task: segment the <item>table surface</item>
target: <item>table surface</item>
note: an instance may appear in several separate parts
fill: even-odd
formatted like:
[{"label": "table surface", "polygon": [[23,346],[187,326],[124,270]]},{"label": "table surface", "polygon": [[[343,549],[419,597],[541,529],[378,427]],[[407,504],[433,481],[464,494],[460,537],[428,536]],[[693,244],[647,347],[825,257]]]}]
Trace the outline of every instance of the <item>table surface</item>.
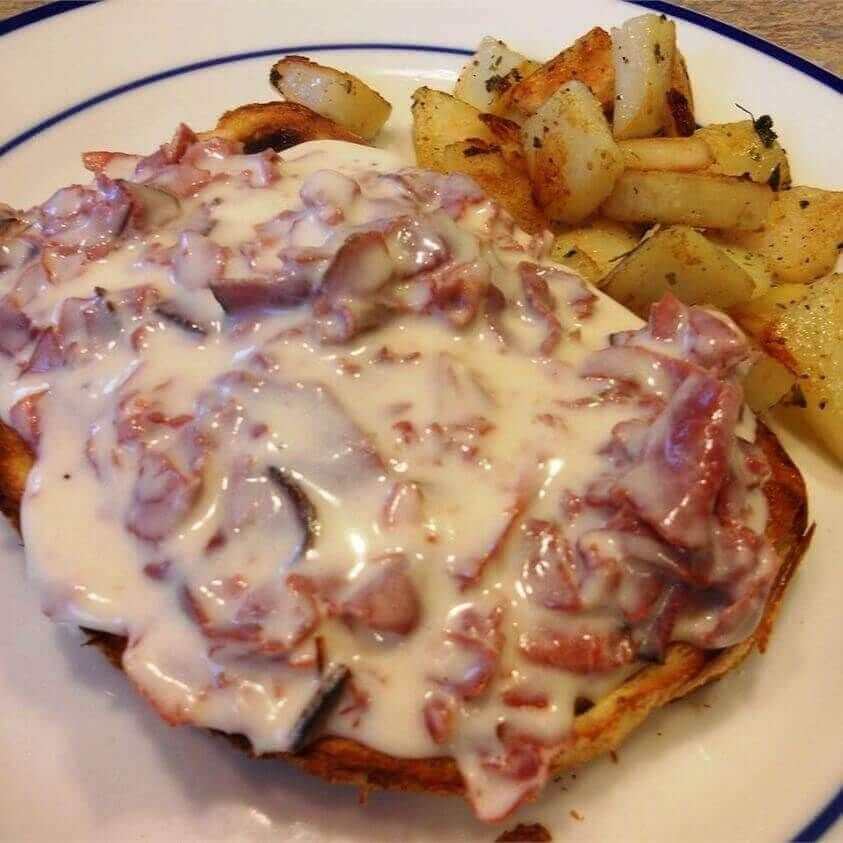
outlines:
[{"label": "table surface", "polygon": [[[843,2],[839,0],[682,0],[679,4],[717,18],[767,39],[838,74],[843,74]],[[0,19],[42,5],[45,0],[0,0]],[[157,0],[157,2],[173,2],[173,0]]]}]

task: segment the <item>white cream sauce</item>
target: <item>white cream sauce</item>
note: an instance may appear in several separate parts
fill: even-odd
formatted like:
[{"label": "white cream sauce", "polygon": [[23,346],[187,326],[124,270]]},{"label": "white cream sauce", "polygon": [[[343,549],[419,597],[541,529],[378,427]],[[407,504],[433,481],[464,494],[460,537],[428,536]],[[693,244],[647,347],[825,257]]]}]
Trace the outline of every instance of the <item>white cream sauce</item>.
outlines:
[{"label": "white cream sauce", "polygon": [[[598,698],[622,682],[637,666],[582,674],[527,661],[517,647],[523,635],[543,624],[564,626],[566,614],[536,605],[523,581],[524,525],[528,518],[557,520],[563,493],[579,495],[606,469],[605,447],[615,425],[637,413],[624,403],[575,408],[569,403],[594,394],[577,369],[589,351],[606,347],[610,333],[641,325],[626,309],[599,294],[589,315],[580,315],[561,289],[554,294],[563,338],[552,355],[536,353],[547,331],[546,321],[523,303],[516,266],[523,259],[545,264],[543,244],[513,229],[510,248],[488,233],[498,211],[488,202],[472,205],[456,220],[438,210],[427,218],[393,181],[373,175],[398,171],[402,164],[383,151],[329,141],[295,147],[271,165],[275,177],[258,187],[239,177],[230,158],[214,159],[219,177],[182,199],[178,215],[150,233],[136,234],[65,282],[45,285],[26,312],[38,324],[56,323],[63,300],[151,285],[207,329],[201,337],[164,318],[153,320],[138,350],[121,335],[87,354],[84,364],[20,376],[14,359],[2,357],[4,419],[19,398],[50,389],[41,403],[39,454],[28,483],[21,517],[30,574],[52,619],[128,636],[124,665],[129,678],[166,718],[246,735],[259,753],[290,749],[293,731],[329,663],[350,669],[355,693],[335,708],[325,729],[399,757],[455,756],[479,817],[498,818],[518,803],[531,783],[498,774],[483,760],[501,753],[500,727],[542,743],[545,757],[566,738],[577,698]],[[280,269],[279,249],[293,247],[335,254],[353,228],[394,214],[403,201],[440,233],[460,260],[481,262],[510,303],[497,326],[483,317],[460,329],[436,315],[404,313],[339,345],[319,342],[310,303],[244,317],[234,326],[206,286],[218,263],[229,280]],[[438,744],[425,722],[425,708],[452,676],[471,677],[476,653],[444,633],[467,610],[499,618],[500,653],[491,683],[475,696],[448,696],[453,726]],[[195,431],[212,445],[201,454],[197,485],[182,517],[155,510],[154,518],[175,521],[159,538],[146,508],[138,515],[137,473],[146,453],[165,454],[188,476]],[[316,201],[294,226],[259,239],[255,229],[285,211],[303,211],[302,191],[344,191],[322,171],[345,174],[356,187],[344,200],[341,222],[326,222],[326,204]],[[411,586],[420,604],[385,620],[359,596],[395,569]],[[132,395],[155,402],[160,415],[192,418],[181,426],[150,425],[137,440],[119,441],[116,420]],[[316,630],[298,639],[314,602],[283,586],[289,574],[323,584]],[[309,539],[291,491],[270,474],[273,467],[295,482],[317,512],[318,533]],[[507,705],[503,696],[515,686],[543,696],[541,706]],[[205,213],[204,235],[226,253],[217,255],[202,237],[180,234],[186,222]],[[171,247],[206,257],[155,263],[149,255]],[[250,616],[260,621],[257,639],[217,633],[247,624]],[[755,490],[749,508],[756,524],[767,520],[762,495]],[[596,630],[607,622],[597,610],[585,613]],[[322,258],[310,283],[318,283],[330,261]],[[271,611],[254,611],[255,590]],[[142,524],[129,529],[133,511]],[[228,400],[229,415],[215,413]]]}]

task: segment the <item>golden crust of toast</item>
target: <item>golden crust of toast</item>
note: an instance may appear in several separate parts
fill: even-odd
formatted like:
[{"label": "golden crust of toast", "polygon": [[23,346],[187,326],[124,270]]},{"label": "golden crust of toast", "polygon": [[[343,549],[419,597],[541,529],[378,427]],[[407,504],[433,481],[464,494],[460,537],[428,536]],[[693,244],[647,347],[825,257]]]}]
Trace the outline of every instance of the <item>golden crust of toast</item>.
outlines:
[{"label": "golden crust of toast", "polygon": [[226,112],[220,117],[214,129],[199,134],[200,139],[214,136],[243,143],[245,153],[253,153],[269,148],[281,151],[308,141],[323,140],[338,140],[367,145],[363,138],[333,121],[320,115],[303,105],[287,101],[271,101],[273,102],[247,104]]},{"label": "golden crust of toast", "polygon": [[[574,718],[570,736],[552,763],[555,773],[578,766],[603,753],[613,750],[654,710],[719,677],[738,665],[756,646],[763,652],[787,585],[810,542],[812,530],[807,530],[807,502],[804,480],[771,431],[759,421],[756,438],[773,471],[764,488],[770,511],[766,533],[783,560],[763,617],[752,638],[721,651],[705,651],[684,643],[671,644],[664,663],[649,665],[600,700]],[[297,754],[277,753],[262,755],[261,759],[282,759],[330,782],[353,784],[365,790],[378,788],[422,791],[446,795],[462,795],[465,788],[454,760],[446,757],[416,759],[396,758],[346,738],[323,735]],[[25,481],[34,460],[31,451],[16,432],[0,421],[0,508],[17,526]],[[86,630],[90,640],[116,667],[121,668],[125,639],[112,634]],[[253,753],[247,739],[243,736],[218,733],[247,753]]]}]

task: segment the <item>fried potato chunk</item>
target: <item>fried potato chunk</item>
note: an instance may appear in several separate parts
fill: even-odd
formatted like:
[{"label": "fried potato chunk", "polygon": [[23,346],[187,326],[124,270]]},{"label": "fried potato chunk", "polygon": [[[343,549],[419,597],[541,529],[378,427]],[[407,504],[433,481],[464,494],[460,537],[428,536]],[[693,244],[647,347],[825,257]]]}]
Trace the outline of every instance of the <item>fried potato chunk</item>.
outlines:
[{"label": "fried potato chunk", "polygon": [[795,284],[783,284],[771,288],[767,293],[730,309],[729,314],[747,334],[756,339],[760,338],[768,328],[778,320],[784,310],[791,308],[806,296],[809,288],[805,285]]},{"label": "fried potato chunk", "polygon": [[764,257],[768,267],[778,282],[806,283],[832,272],[843,243],[843,192],[826,191],[810,187],[796,187],[776,193],[763,229],[753,232],[725,232],[724,237],[727,241],[758,253]]},{"label": "fried potato chunk", "polygon": [[595,27],[578,39],[570,46],[509,89],[500,99],[493,110],[510,116],[518,114],[525,118],[535,113],[561,86],[570,81],[577,80],[587,85],[605,110],[611,112],[614,95],[614,72],[612,62],[612,42],[608,33],[600,27]]},{"label": "fried potato chunk", "polygon": [[598,218],[585,225],[558,233],[553,244],[551,256],[553,260],[569,267],[593,283],[597,283],[608,274],[615,264],[637,246],[640,239],[639,233],[633,226],[628,226],[609,220]]},{"label": "fried potato chunk", "polygon": [[471,138],[493,144],[495,138],[492,132],[481,119],[481,111],[472,105],[444,92],[422,86],[414,92],[412,100],[413,138],[418,166],[440,170],[440,160],[445,148],[451,144],[461,142]]},{"label": "fried potato chunk", "polygon": [[750,299],[754,290],[753,280],[746,270],[731,260],[721,249],[691,227],[675,226],[660,231],[645,240],[610,272],[602,286],[605,292],[643,318],[647,316],[650,306],[669,291],[686,304],[709,304],[722,308],[727,308]]},{"label": "fried potato chunk", "polygon": [[789,188],[791,181],[790,168],[786,153],[774,136],[759,134],[752,119],[732,123],[708,125],[696,131],[694,136],[705,142],[711,151],[713,160],[710,172],[731,176],[746,177],[757,183],[768,184],[775,190]]},{"label": "fried potato chunk", "polygon": [[762,333],[761,340],[762,347],[796,376],[804,402],[803,411],[805,420],[820,440],[839,460],[843,461],[843,275],[837,274],[827,279],[810,284],[804,297],[784,309],[777,320]]},{"label": "fried potato chunk", "polygon": [[535,71],[540,65],[511,49],[502,41],[491,37],[487,37],[482,39],[475,53],[462,68],[454,89],[454,96],[484,112],[493,111],[495,103],[513,86]]},{"label": "fried potato chunk", "polygon": [[620,141],[618,145],[623,154],[625,167],[634,170],[662,170],[684,172],[704,170],[712,165],[714,160],[708,146],[702,139],[691,137],[655,137]]},{"label": "fried potato chunk", "polygon": [[627,20],[623,26],[612,30],[613,61],[615,82],[614,93],[613,133],[616,139],[640,138],[655,135],[663,128],[667,96],[672,80],[676,47],[675,24],[662,15],[648,14]]},{"label": "fried potato chunk", "polygon": [[572,81],[567,83],[554,93],[522,127],[522,143],[535,198],[551,220],[569,223],[579,222],[594,212],[611,193],[623,168],[623,157],[616,143],[597,99],[583,82]]},{"label": "fried potato chunk", "polygon": [[761,228],[766,220],[773,193],[767,186],[728,177],[694,173],[627,170],[619,177],[612,193],[602,207],[602,213],[609,218],[626,222],[681,224],[704,228],[735,229],[742,231],[753,231]]},{"label": "fried potato chunk", "polygon": [[761,413],[771,409],[792,393],[793,389],[797,382],[796,376],[778,361],[763,352],[758,351],[758,356],[743,380],[744,397],[747,403],[754,412]]},{"label": "fried potato chunk", "polygon": [[273,66],[270,73],[270,82],[287,101],[298,103],[331,120],[366,140],[372,140],[379,132],[391,114],[392,107],[380,94],[354,75],[321,65],[302,56],[286,56]]},{"label": "fried potato chunk", "polygon": [[548,227],[547,218],[534,201],[520,142],[520,129],[516,124],[495,115],[481,113],[478,109],[444,92],[422,87],[413,94],[413,141],[418,165],[445,173],[457,172],[472,177],[488,194],[505,208],[522,228],[534,234]]},{"label": "fried potato chunk", "polygon": [[485,192],[507,210],[521,227],[532,234],[547,229],[547,219],[533,199],[532,188],[523,163],[506,155],[499,145],[476,140],[468,140],[447,146],[433,168],[445,173],[461,173],[474,179]]},{"label": "fried potato chunk", "polygon": [[675,52],[670,83],[666,96],[663,124],[664,135],[671,137],[679,136],[684,137],[692,135],[696,128],[696,122],[694,114],[694,99],[686,61],[677,47]]}]

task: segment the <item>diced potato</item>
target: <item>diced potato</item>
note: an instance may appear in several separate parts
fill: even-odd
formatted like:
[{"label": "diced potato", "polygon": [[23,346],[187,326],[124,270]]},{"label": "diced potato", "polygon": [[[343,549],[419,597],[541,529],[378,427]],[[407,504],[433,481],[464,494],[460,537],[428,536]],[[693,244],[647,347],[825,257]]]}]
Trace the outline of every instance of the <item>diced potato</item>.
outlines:
[{"label": "diced potato", "polygon": [[775,190],[789,188],[791,180],[789,164],[786,154],[777,140],[767,139],[769,146],[764,143],[756,130],[752,119],[733,123],[708,125],[696,131],[695,137],[702,139],[709,147],[714,159],[710,172],[733,176],[748,177],[753,181],[764,184],[770,184]]},{"label": "diced potato", "polygon": [[669,137],[680,136],[684,137],[691,136],[696,128],[696,121],[694,115],[694,103],[693,94],[685,60],[677,47],[674,57],[670,85],[666,97],[663,125],[664,134]]},{"label": "diced potato", "polygon": [[381,95],[353,75],[320,65],[301,56],[287,56],[276,63],[270,73],[270,83],[289,101],[300,103],[325,117],[334,121],[367,140],[375,137],[390,115],[392,107]]},{"label": "diced potato", "polygon": [[804,298],[784,310],[774,326],[766,331],[763,341],[764,349],[794,373],[805,401],[804,413],[806,421],[820,439],[839,460],[843,461],[843,275],[836,275],[810,285]]},{"label": "diced potato", "polygon": [[755,338],[761,337],[767,329],[777,321],[785,310],[795,305],[806,296],[809,288],[805,285],[797,284],[783,284],[772,288],[765,294],[730,309],[729,314],[747,334]]},{"label": "diced potato", "polygon": [[797,381],[796,376],[786,367],[778,361],[763,352],[759,352],[759,356],[753,364],[743,381],[744,396],[746,401],[752,410],[759,413],[768,410],[780,402],[784,397],[790,393]]},{"label": "diced potato", "polygon": [[573,223],[581,221],[595,211],[611,192],[623,168],[623,160],[598,101],[584,83],[575,81],[564,84],[522,127],[522,143],[536,202],[552,220]]},{"label": "diced potato", "polygon": [[547,218],[534,202],[520,141],[520,127],[504,118],[479,112],[476,108],[446,93],[422,87],[413,94],[413,138],[417,161],[420,166],[446,173],[457,172],[473,177],[484,190],[507,210],[521,227],[533,234],[548,227]]},{"label": "diced potato", "polygon": [[604,273],[592,257],[576,246],[564,247],[555,241],[550,257],[554,261],[575,272],[590,283],[597,284]]},{"label": "diced potato", "polygon": [[615,95],[613,125],[614,136],[618,139],[647,137],[657,134],[663,127],[667,95],[672,79],[676,45],[675,24],[662,15],[647,14],[626,21],[623,26],[612,30]]},{"label": "diced potato", "polygon": [[796,187],[775,194],[764,229],[756,232],[728,232],[723,235],[730,242],[761,254],[778,282],[806,283],[827,274],[833,270],[843,241],[843,192],[826,191],[809,187]]},{"label": "diced potato", "polygon": [[214,129],[200,134],[200,138],[215,136],[243,143],[245,152],[252,153],[271,148],[280,151],[308,141],[331,139],[366,144],[363,138],[329,119],[298,103],[272,101],[274,102],[249,104],[226,112],[220,117]]},{"label": "diced potato", "polygon": [[477,140],[470,140],[448,145],[432,168],[447,173],[457,172],[472,177],[488,195],[501,204],[522,228],[531,233],[536,233],[547,228],[547,220],[533,200],[531,185],[522,161],[507,157],[498,145]]},{"label": "diced potato", "polygon": [[553,244],[552,257],[558,262],[568,265],[575,263],[584,263],[584,259],[588,258],[588,280],[594,282],[604,277],[620,259],[637,246],[640,239],[639,233],[631,228],[610,220],[596,219],[585,226],[574,228],[557,234]]},{"label": "diced potato", "polygon": [[681,224],[707,228],[753,230],[760,228],[766,219],[773,194],[769,187],[733,178],[703,174],[650,171],[627,171],[617,180],[614,190],[602,207],[602,213],[612,219],[629,222]]},{"label": "diced potato", "polygon": [[422,86],[413,93],[412,113],[413,117],[413,138],[417,161],[420,166],[435,169],[441,169],[437,164],[447,146],[471,138],[491,143],[495,141],[495,135],[480,118],[481,113],[478,109],[446,93]]},{"label": "diced potato", "polygon": [[648,314],[651,305],[669,291],[688,304],[710,304],[720,308],[727,308],[749,300],[754,290],[753,280],[746,271],[728,258],[722,250],[694,229],[682,226],[676,226],[659,231],[645,240],[612,270],[601,285],[605,292],[643,318]]},{"label": "diced potato", "polygon": [[526,118],[532,115],[564,84],[572,80],[578,80],[586,84],[606,111],[611,111],[614,95],[614,75],[611,51],[611,39],[608,33],[599,27],[595,27],[553,58],[511,88],[500,98],[493,111],[510,116],[519,114]]},{"label": "diced potato", "polygon": [[484,37],[476,52],[462,68],[454,89],[454,96],[485,112],[490,111],[494,103],[510,88],[538,68],[539,64],[512,50],[502,41],[489,37]]},{"label": "diced potato", "polygon": [[634,139],[619,141],[618,145],[624,156],[624,162],[627,169],[640,170],[661,170],[685,172],[703,170],[713,163],[712,155],[707,145],[701,139],[690,137],[669,137],[667,138],[654,138]]},{"label": "diced potato", "polygon": [[517,123],[502,117],[488,113],[481,113],[478,118],[489,134],[493,143],[500,146],[506,157],[515,157],[523,162],[524,158],[521,137],[521,128]]},{"label": "diced potato", "polygon": [[755,285],[753,298],[762,296],[769,292],[773,284],[773,277],[761,255],[743,248],[720,241],[716,238],[712,238],[734,262],[745,269],[752,278]]}]

